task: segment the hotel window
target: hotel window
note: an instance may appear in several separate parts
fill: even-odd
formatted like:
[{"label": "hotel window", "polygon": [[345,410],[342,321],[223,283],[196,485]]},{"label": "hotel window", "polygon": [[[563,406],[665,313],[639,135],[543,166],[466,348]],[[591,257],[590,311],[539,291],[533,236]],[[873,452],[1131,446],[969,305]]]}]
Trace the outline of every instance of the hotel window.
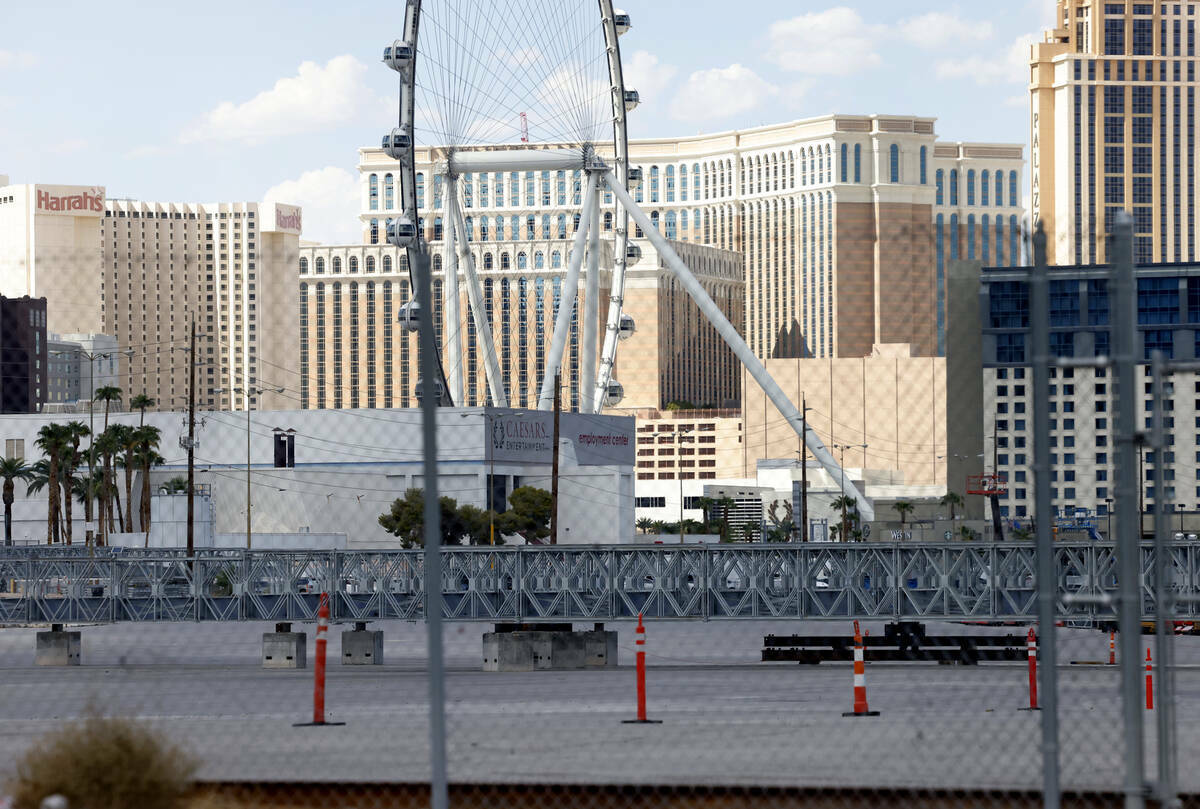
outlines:
[{"label": "hotel window", "polygon": [[424,173],[418,172],[416,176],[415,196],[417,209],[424,207]]},{"label": "hotel window", "polygon": [[895,183],[900,183],[900,152],[898,144],[891,144],[889,151],[889,162],[890,182]]},{"label": "hotel window", "polygon": [[949,193],[950,205],[955,206],[959,205],[958,180],[958,170],[953,168],[950,172],[949,186]]},{"label": "hotel window", "polygon": [[849,171],[848,160],[848,144],[843,143],[840,147],[841,173],[840,178],[842,183],[846,183],[848,180]]},{"label": "hotel window", "polygon": [[921,185],[927,184],[927,147],[921,146],[919,153],[919,181]]},{"label": "hotel window", "polygon": [[378,176],[372,173],[369,177],[369,210],[378,210],[379,204],[379,199]]},{"label": "hotel window", "polygon": [[967,206],[971,206],[975,205],[976,198],[975,195],[976,173],[974,169],[971,169],[967,171],[966,202]]},{"label": "hotel window", "polygon": [[377,219],[371,219],[369,232],[371,244],[379,244],[379,224]]},{"label": "hotel window", "polygon": [[385,209],[390,210],[394,209],[394,180],[391,172],[384,175],[384,203]]},{"label": "hotel window", "polygon": [[986,169],[981,172],[980,204],[983,206],[989,206],[989,173]]},{"label": "hotel window", "polygon": [[854,182],[857,183],[861,182],[861,144],[855,144],[854,151]]}]

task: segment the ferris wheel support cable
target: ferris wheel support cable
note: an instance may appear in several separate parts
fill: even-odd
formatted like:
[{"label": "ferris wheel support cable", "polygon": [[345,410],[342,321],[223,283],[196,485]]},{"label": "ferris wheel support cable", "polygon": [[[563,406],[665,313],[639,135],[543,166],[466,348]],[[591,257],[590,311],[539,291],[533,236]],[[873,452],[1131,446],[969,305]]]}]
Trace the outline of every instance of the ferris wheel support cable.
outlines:
[{"label": "ferris wheel support cable", "polygon": [[[447,331],[447,342],[446,351],[451,371],[448,381],[451,399],[461,405],[465,401],[463,395],[462,350],[460,325],[461,321],[459,284],[458,278],[459,260],[456,245],[456,228],[452,225],[445,230],[446,250],[444,300],[446,322],[452,326]],[[447,196],[456,199],[457,185],[454,175],[447,175],[445,183]]]},{"label": "ferris wheel support cable", "polygon": [[577,300],[580,270],[584,258],[586,239],[592,220],[592,213],[596,199],[595,191],[598,181],[598,172],[590,170],[587,174],[587,184],[584,193],[580,225],[575,234],[567,273],[557,308],[550,349],[547,358],[547,365],[539,398],[539,409],[548,410],[552,407],[555,395],[554,383],[562,364],[562,360],[571,324],[571,316]]},{"label": "ferris wheel support cable", "polygon": [[507,407],[507,397],[490,325],[486,316],[482,291],[472,256],[469,250],[464,218],[455,197],[449,197],[450,214],[457,231],[457,247],[459,255],[459,262],[463,272],[473,322],[476,329],[477,341],[480,345],[485,363],[485,372],[493,404],[497,407]]},{"label": "ferris wheel support cable", "polygon": [[594,412],[593,404],[588,394],[594,388],[596,371],[597,337],[599,310],[599,276],[600,184],[596,183],[591,190],[592,200],[591,216],[587,226],[589,234],[587,256],[588,260],[584,312],[583,346],[579,388],[581,392],[579,405],[581,412],[588,413]]},{"label": "ferris wheel support cable", "polygon": [[[608,185],[659,252],[662,258],[700,309],[702,314],[716,329],[718,333],[782,415],[804,441],[808,449],[828,473],[836,479],[842,474],[841,468],[815,432],[804,428],[804,419],[796,406],[786,395],[682,260],[613,174],[609,172],[606,177]],[[856,501],[863,520],[870,521],[874,519],[874,507],[852,481],[847,487]]]}]

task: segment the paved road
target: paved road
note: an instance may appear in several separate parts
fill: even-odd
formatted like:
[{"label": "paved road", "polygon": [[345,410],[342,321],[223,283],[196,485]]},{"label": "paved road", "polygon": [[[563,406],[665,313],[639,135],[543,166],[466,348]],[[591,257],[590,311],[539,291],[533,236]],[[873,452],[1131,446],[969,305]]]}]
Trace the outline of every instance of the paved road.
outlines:
[{"label": "paved road", "polygon": [[[659,624],[650,626],[649,710],[663,725],[626,725],[634,704],[632,669],[494,674],[479,672],[481,626],[451,625],[446,642],[450,777],[459,781],[981,787],[1036,787],[1040,781],[1039,714],[1017,711],[1027,700],[1025,667],[1005,664],[969,668],[929,665],[868,665],[870,707],[883,711],[878,719],[842,718],[852,701],[848,665],[801,666],[757,663],[764,633],[833,629],[764,622],[755,624]],[[0,629],[0,762],[9,762],[57,720],[78,716],[91,704],[111,713],[141,716],[157,724],[204,759],[201,777],[216,779],[423,780],[429,777],[424,625],[386,623],[386,667],[329,668],[328,718],[347,722],[344,728],[295,728],[311,711],[312,671],[265,671],[257,666],[262,625],[126,625],[84,628],[84,668],[34,669],[30,629]],[[1064,783],[1077,788],[1117,788],[1122,777],[1116,670],[1078,665],[1061,669]],[[1200,668],[1186,667],[1178,674],[1182,775],[1186,789],[1200,792],[1200,774],[1186,765],[1200,750]],[[1099,659],[1107,655],[1107,635],[1065,629],[1060,635],[1063,659]],[[1200,639],[1185,639],[1178,645],[1181,663],[1200,662]],[[632,662],[630,626],[620,625],[623,664]],[[338,660],[339,636],[334,631],[330,652]],[[950,628],[931,624],[930,633]]]}]

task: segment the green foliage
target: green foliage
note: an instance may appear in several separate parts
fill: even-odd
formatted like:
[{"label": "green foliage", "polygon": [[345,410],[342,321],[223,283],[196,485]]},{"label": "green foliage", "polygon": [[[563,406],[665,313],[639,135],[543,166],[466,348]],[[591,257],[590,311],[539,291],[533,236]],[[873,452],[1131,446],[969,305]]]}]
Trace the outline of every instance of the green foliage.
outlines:
[{"label": "green foliage", "polygon": [[692,410],[696,409],[695,405],[692,402],[685,400],[674,400],[667,403],[664,409],[668,411]]},{"label": "green foliage", "polygon": [[963,498],[958,494],[952,491],[948,491],[941,499],[939,503],[943,506],[948,506],[950,510],[950,519],[955,520],[955,507],[961,507],[964,503]]},{"label": "green foliage", "polygon": [[187,493],[187,478],[182,476],[177,476],[168,480],[162,485],[170,493]]},{"label": "green foliage", "polygon": [[552,500],[550,492],[531,486],[522,486],[513,490],[509,496],[509,509],[504,513],[497,516],[497,533],[518,534],[529,543],[549,537],[549,528],[552,509]]},{"label": "green foliage", "polygon": [[915,509],[913,502],[901,500],[894,503],[893,508],[900,517],[901,526],[905,525],[907,516]]},{"label": "green foliage", "polygon": [[[403,548],[424,547],[424,498],[423,489],[408,489],[401,498],[397,498],[392,504],[389,511],[379,517],[379,524],[400,539]],[[458,544],[466,531],[458,513],[457,502],[452,498],[444,496],[439,498],[440,508],[440,532],[441,542],[445,544]]]},{"label": "green foliage", "polygon": [[654,521],[649,518],[639,518],[634,525],[643,533],[648,533],[654,527]]}]

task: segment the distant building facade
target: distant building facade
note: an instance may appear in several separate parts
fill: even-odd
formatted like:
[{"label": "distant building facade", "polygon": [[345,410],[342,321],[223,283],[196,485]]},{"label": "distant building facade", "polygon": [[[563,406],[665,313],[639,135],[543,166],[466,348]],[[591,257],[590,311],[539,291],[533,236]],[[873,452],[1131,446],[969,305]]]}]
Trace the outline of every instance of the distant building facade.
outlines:
[{"label": "distant building facade", "polygon": [[294,354],[298,339],[295,297],[301,210],[289,205],[251,203],[162,203],[107,199],[103,186],[11,185],[6,179],[0,189],[0,294],[37,295],[48,300],[48,328],[55,333],[110,334],[128,354],[119,384],[127,396],[146,393],[163,409],[184,407],[188,389],[188,362],[183,359],[189,346],[191,318],[196,320],[197,404],[204,408],[283,408],[297,405],[298,394],[254,393],[260,388],[297,388]]},{"label": "distant building facade", "polygon": [[1195,262],[1198,164],[1195,153],[1199,122],[1196,115],[1196,2],[1094,2],[1090,0],[1057,0],[1055,27],[1045,32],[1044,41],[1033,46],[1031,60],[1031,140],[1032,214],[1046,223],[1048,260],[1051,265],[1080,265],[1106,262],[1105,239],[1116,211],[1129,210],[1135,222],[1135,262]]},{"label": "distant building facade", "polygon": [[[1024,158],[1021,145],[938,142],[932,117],[833,115],[757,128],[684,138],[632,140],[629,145],[631,165],[641,167],[644,181],[633,193],[666,238],[740,252],[746,291],[743,334],[758,357],[866,357],[877,343],[910,343],[921,357],[944,353],[944,266],[947,259],[985,254],[992,263],[1019,263],[1017,240]],[[468,230],[494,238],[570,238],[583,180],[578,171],[466,174],[459,178]],[[359,166],[362,193],[360,217],[364,243],[382,242],[386,220],[399,214],[398,165],[377,148],[361,148]],[[442,158],[438,149],[416,149],[418,206],[427,239],[437,248],[443,233],[444,190],[434,165]],[[613,231],[612,195],[605,194],[603,229]],[[644,234],[631,222],[632,236],[645,246]]]},{"label": "distant building facade", "polygon": [[0,294],[0,414],[40,413],[47,400],[48,363],[47,322],[47,302],[45,298],[7,298]]}]

